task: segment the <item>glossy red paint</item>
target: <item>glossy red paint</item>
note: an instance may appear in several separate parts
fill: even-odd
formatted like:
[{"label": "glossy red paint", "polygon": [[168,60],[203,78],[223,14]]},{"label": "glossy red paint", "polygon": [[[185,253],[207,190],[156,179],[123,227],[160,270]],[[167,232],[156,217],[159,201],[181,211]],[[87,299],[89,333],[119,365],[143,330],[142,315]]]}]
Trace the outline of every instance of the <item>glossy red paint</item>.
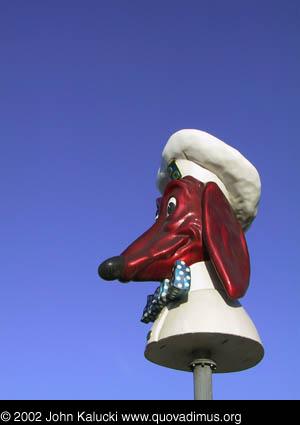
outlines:
[{"label": "glossy red paint", "polygon": [[230,205],[220,189],[215,183],[210,182],[205,187],[203,194],[203,239],[211,260],[220,279],[228,295],[232,298],[239,298],[243,296],[248,288],[250,275],[250,264],[247,246],[243,231]]},{"label": "glossy red paint", "polygon": [[[125,265],[122,276],[121,281],[160,281],[171,276],[173,265],[176,260],[183,260],[188,265],[207,259],[203,248],[202,231],[202,207],[201,202],[204,186],[204,184],[190,176],[188,176],[180,180],[170,182],[167,186],[163,197],[158,200],[157,205],[159,209],[159,215],[154,225],[134,242],[121,254],[125,259]],[[167,210],[168,202],[171,198],[175,198],[177,202],[175,209],[169,216]]]},{"label": "glossy red paint", "polygon": [[[159,215],[154,225],[134,242],[121,254],[125,258],[125,263],[120,281],[160,281],[171,276],[173,265],[176,260],[183,260],[188,265],[207,260],[211,260],[220,279],[228,295],[233,298],[238,298],[244,295],[248,287],[250,272],[248,250],[242,229],[230,205],[218,186],[214,183],[210,182],[205,185],[191,176],[187,176],[179,180],[170,182],[167,186],[163,197],[157,200]],[[176,199],[176,208],[168,214],[168,204],[172,197]]]}]

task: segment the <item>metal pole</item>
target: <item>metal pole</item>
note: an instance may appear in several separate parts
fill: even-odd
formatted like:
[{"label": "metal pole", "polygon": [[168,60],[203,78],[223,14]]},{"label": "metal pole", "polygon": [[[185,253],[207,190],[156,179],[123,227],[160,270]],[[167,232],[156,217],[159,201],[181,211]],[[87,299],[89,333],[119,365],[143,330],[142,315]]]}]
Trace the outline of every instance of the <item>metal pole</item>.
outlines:
[{"label": "metal pole", "polygon": [[216,363],[209,359],[197,359],[191,363],[191,367],[193,371],[194,383],[194,400],[212,400],[212,371],[216,369]]}]

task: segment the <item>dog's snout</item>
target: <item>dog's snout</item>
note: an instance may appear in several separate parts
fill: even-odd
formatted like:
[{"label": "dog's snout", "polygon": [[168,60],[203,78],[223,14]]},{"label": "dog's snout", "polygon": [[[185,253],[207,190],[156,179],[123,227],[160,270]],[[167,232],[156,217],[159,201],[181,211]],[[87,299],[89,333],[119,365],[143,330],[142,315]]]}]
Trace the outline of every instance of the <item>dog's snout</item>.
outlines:
[{"label": "dog's snout", "polygon": [[108,259],[101,263],[98,269],[98,273],[102,279],[107,280],[114,280],[119,279],[121,278],[125,263],[125,258],[122,256],[116,256]]}]

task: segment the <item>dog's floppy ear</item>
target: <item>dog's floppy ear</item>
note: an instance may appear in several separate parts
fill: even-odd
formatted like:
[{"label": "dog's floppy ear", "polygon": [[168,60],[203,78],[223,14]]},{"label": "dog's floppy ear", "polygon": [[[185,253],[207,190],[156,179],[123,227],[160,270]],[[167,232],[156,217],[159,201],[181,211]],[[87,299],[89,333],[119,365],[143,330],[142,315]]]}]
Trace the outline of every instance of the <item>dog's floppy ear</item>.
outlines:
[{"label": "dog's floppy ear", "polygon": [[212,182],[208,182],[204,189],[202,204],[203,212],[203,239],[210,258],[219,277],[229,297],[234,298],[239,298],[244,295],[248,287],[250,275],[250,267],[249,256],[246,242],[242,228],[233,211],[229,203],[217,185]]}]

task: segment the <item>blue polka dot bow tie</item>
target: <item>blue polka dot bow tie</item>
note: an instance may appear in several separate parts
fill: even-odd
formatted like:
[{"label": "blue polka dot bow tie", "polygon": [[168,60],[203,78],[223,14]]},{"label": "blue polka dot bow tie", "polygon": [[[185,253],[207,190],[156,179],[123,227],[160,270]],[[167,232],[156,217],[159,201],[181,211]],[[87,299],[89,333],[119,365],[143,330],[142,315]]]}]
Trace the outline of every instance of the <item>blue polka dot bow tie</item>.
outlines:
[{"label": "blue polka dot bow tie", "polygon": [[178,260],[180,261],[175,261],[172,273],[171,279],[165,279],[161,282],[160,286],[156,289],[153,295],[148,295],[147,299],[147,303],[144,309],[143,314],[141,321],[144,323],[154,322],[160,313],[163,308],[170,302],[185,297],[190,289],[191,285],[191,274],[190,269],[185,262]]}]

